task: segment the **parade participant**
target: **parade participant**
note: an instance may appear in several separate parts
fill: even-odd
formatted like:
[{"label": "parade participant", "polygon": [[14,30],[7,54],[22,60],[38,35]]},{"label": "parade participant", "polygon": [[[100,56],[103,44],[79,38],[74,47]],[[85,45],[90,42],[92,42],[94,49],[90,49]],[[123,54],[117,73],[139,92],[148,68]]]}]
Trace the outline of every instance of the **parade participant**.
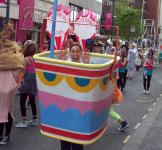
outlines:
[{"label": "parade participant", "polygon": [[[36,78],[34,64],[33,56],[36,52],[37,50],[35,42],[29,40],[25,42],[24,47],[23,54],[24,52],[25,61],[24,65],[25,67],[25,71],[24,80],[21,86],[20,91],[20,105],[22,118],[22,122],[19,123],[15,125],[16,127],[25,128],[29,126],[27,125],[38,125],[37,114],[37,110],[35,100],[35,98],[37,94]],[[26,101],[28,97],[29,95],[29,99],[31,106],[33,118],[31,121],[27,122],[26,113]]]},{"label": "parade participant", "polygon": [[113,43],[109,41],[108,40],[106,49],[105,53],[107,54],[111,54],[112,53],[111,50],[113,46]]},{"label": "parade participant", "polygon": [[[120,126],[119,131],[124,132],[129,126],[130,125],[126,122],[128,121],[123,120],[123,119],[115,110],[114,112],[113,106],[111,106],[109,112],[110,117],[114,118],[112,119],[114,120],[121,124],[121,128]],[[115,48],[116,47],[112,47],[111,50],[111,51],[114,55],[116,50]],[[95,46],[94,48],[94,52],[96,52]],[[126,52],[122,51],[123,54],[126,54],[124,53]],[[100,52],[102,51],[97,51]],[[118,53],[120,53],[119,51]],[[125,57],[124,58],[125,60]]]},{"label": "parade participant", "polygon": [[135,60],[136,71],[139,71],[139,69],[142,65],[143,56],[142,51],[140,48],[138,48],[137,53]]},{"label": "parade participant", "polygon": [[[60,49],[59,54],[59,59],[66,60],[64,59],[70,58],[66,61],[81,63],[83,62],[84,63],[89,63],[90,56],[88,52],[82,52],[82,48],[79,43],[73,43],[70,48],[69,53],[69,57],[67,56],[67,52],[65,51],[61,51]],[[62,139],[61,144],[61,150],[82,150],[84,149],[83,145],[71,143],[72,142],[63,141]]]},{"label": "parade participant", "polygon": [[128,78],[132,79],[135,72],[135,65],[136,51],[135,44],[132,44],[131,48],[128,53]]},{"label": "parade participant", "polygon": [[[23,68],[24,68],[23,64],[24,60],[22,53],[20,53],[20,48],[16,42],[14,42],[15,32],[12,26],[8,25],[7,25],[4,30],[1,34],[0,45],[0,93],[0,145],[3,145],[8,143],[10,139],[10,135],[12,127],[13,119],[13,100],[17,89],[19,84],[21,81],[23,73]],[[3,135],[3,131],[5,127],[6,131],[5,129],[5,135]]]},{"label": "parade participant", "polygon": [[93,48],[93,52],[96,53],[104,54],[103,53],[104,51],[102,45],[98,43],[95,43]]},{"label": "parade participant", "polygon": [[123,86],[125,91],[125,87],[127,79],[128,67],[128,53],[129,49],[127,45],[122,45],[121,49],[122,47],[122,51],[124,51],[126,58],[125,56],[126,61],[125,72],[123,79],[124,77],[123,81],[124,79],[123,83],[124,81]]},{"label": "parade participant", "polygon": [[144,90],[143,93],[147,93],[148,95],[149,92],[150,84],[153,72],[154,60],[154,54],[153,49],[149,49],[146,60],[145,59],[144,66],[143,81]]},{"label": "parade participant", "polygon": [[118,75],[119,77],[117,81],[117,85],[120,90],[123,91],[125,87],[124,83],[126,68],[127,62],[126,55],[126,54],[121,48],[119,52],[118,50],[118,56],[120,56],[120,60],[118,64]]}]

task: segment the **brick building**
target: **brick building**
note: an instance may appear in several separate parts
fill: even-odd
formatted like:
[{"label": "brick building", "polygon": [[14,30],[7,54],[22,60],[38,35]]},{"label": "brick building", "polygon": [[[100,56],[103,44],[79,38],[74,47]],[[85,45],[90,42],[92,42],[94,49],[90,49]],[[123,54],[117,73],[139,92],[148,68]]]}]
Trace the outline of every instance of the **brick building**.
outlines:
[{"label": "brick building", "polygon": [[160,20],[160,6],[161,0],[143,0],[143,19],[153,19],[155,22],[156,35],[158,35],[158,31]]}]

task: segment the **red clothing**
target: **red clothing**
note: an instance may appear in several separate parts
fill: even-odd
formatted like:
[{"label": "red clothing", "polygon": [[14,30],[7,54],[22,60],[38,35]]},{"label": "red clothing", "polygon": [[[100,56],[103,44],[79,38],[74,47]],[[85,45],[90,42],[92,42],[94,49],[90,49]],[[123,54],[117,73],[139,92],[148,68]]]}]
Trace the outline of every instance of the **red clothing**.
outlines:
[{"label": "red clothing", "polygon": [[153,60],[151,59],[146,59],[145,62],[146,67],[144,67],[148,70],[153,70]]}]

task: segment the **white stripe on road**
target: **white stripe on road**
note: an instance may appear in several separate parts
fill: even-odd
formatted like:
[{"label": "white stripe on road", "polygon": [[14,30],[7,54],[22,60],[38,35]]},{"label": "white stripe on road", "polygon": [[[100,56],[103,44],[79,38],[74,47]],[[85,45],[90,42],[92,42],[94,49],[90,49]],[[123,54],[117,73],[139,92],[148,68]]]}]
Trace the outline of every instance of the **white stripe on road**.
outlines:
[{"label": "white stripe on road", "polygon": [[153,105],[154,107],[156,104],[156,102],[154,102]]},{"label": "white stripe on road", "polygon": [[152,111],[152,108],[149,108],[148,110],[149,112]]},{"label": "white stripe on road", "polygon": [[143,121],[148,115],[146,114],[142,117]]},{"label": "white stripe on road", "polygon": [[137,123],[137,125],[133,128],[136,129],[141,125],[141,124],[142,123]]},{"label": "white stripe on road", "polygon": [[131,137],[131,135],[128,135],[123,142],[125,144],[128,142]]}]

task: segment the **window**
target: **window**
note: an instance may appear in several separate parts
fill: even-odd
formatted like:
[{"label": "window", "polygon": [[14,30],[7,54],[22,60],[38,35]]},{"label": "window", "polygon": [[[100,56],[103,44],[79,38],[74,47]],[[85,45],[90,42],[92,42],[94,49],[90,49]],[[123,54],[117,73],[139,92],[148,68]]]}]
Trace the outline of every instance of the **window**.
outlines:
[{"label": "window", "polygon": [[70,3],[71,13],[70,17],[71,21],[75,21],[76,17],[78,14],[78,12],[82,10],[82,8],[78,6],[71,4]]}]

